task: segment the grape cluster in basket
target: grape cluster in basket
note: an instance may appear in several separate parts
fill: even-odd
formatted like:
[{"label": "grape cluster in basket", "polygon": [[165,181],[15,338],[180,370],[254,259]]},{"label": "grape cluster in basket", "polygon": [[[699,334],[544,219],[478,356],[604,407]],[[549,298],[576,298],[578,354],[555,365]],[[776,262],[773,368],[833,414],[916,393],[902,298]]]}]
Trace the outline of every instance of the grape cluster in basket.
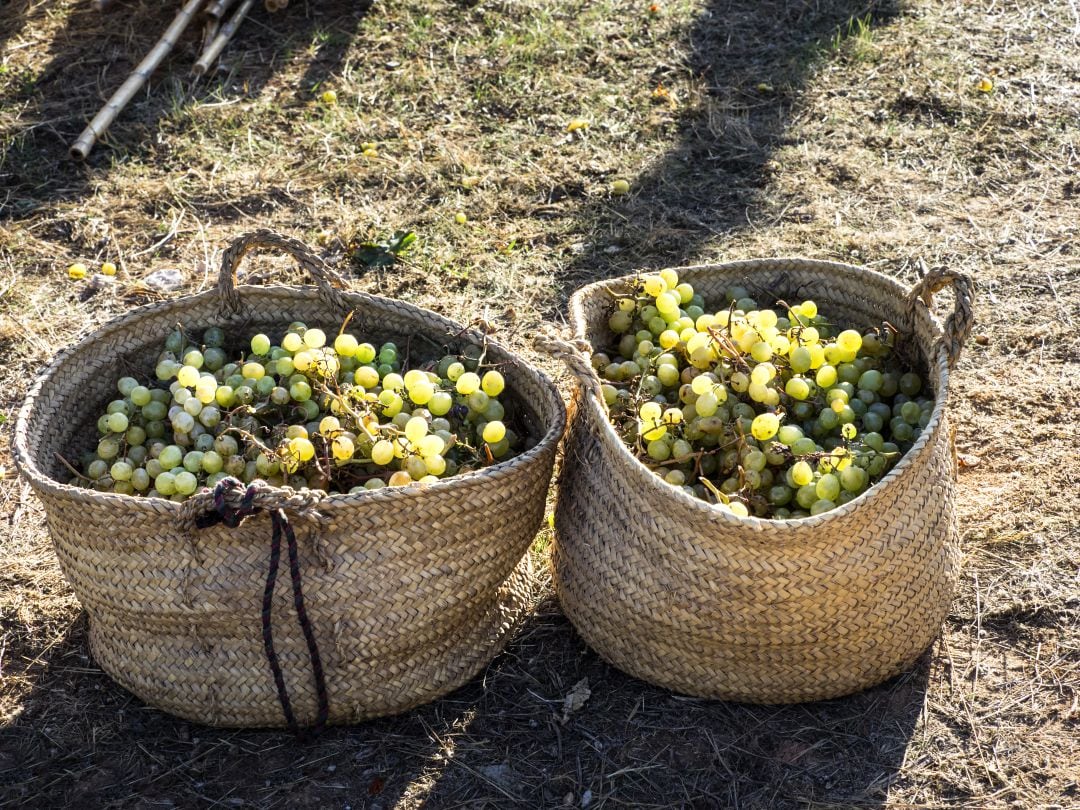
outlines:
[{"label": "grape cluster in basket", "polygon": [[79,482],[102,491],[163,497],[179,501],[229,475],[248,483],[258,478],[274,485],[305,486],[330,492],[350,492],[434,481],[509,457],[522,441],[506,424],[507,411],[500,399],[506,384],[500,371],[485,366],[482,348],[469,345],[461,356],[446,355],[436,362],[402,372],[403,360],[398,346],[388,341],[377,348],[342,330],[329,346],[325,331],[293,322],[276,346],[266,334],[252,336],[248,354],[230,361],[223,330],[210,327],[195,344],[181,328],[170,334],[156,363],[155,380],[119,379],[118,394],[98,420],[99,440],[95,452],[85,455]]},{"label": "grape cluster in basket", "polygon": [[786,519],[820,514],[856,498],[890,470],[929,422],[934,404],[919,375],[901,367],[895,350],[896,332],[888,324],[862,332],[835,324],[812,300],[761,307],[744,287],[731,287],[724,308],[708,313],[704,299],[672,269],[643,277],[632,294],[617,297],[609,322],[613,347],[592,354],[613,425],[637,457],[667,482],[737,515]]}]

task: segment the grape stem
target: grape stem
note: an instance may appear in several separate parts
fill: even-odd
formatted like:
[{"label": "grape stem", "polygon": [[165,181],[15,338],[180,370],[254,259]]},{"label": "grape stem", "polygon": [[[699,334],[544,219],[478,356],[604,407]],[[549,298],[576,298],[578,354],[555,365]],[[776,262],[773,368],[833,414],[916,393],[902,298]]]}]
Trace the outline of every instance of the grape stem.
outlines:
[{"label": "grape stem", "polygon": [[60,461],[73,475],[82,480],[93,483],[95,481],[81,473],[58,452],[54,453],[54,454],[58,461]]},{"label": "grape stem", "polygon": [[714,327],[709,327],[708,332],[713,338],[729,356],[729,357],[742,371],[746,372],[750,370],[750,366],[743,358],[741,352],[735,344],[731,342],[730,338],[726,335],[724,330],[719,330]]},{"label": "grape stem", "polygon": [[270,456],[280,459],[276,451],[261,442],[256,436],[241,428],[229,425],[222,433],[222,435],[232,432],[254,444]]},{"label": "grape stem", "polygon": [[699,479],[702,484],[712,493],[717,500],[718,503],[730,504],[730,497],[717,488],[710,480],[702,476]]}]

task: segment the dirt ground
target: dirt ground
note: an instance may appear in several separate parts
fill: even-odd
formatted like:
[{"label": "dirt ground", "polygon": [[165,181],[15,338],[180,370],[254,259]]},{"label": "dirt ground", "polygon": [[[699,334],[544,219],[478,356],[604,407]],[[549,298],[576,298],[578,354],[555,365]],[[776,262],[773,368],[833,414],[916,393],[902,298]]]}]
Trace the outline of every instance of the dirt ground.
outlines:
[{"label": "dirt ground", "polygon": [[[175,4],[128,0],[102,15],[81,0],[7,0],[0,9],[0,546],[0,807],[391,807],[1080,808],[1080,520],[1076,518],[1080,403],[1080,157],[1080,8],[1071,0],[671,0],[651,5],[643,0],[406,0],[402,2],[295,1],[279,16],[256,11],[209,79],[187,78],[198,40],[186,38],[84,166],[68,161],[65,147],[169,23]],[[325,244],[326,256],[360,288],[419,302],[466,322],[482,317],[509,343],[555,374],[561,369],[532,350],[532,337],[544,323],[561,323],[569,293],[585,282],[639,269],[770,255],[802,255],[868,265],[911,284],[919,258],[971,273],[977,287],[976,328],[953,379],[950,406],[963,459],[957,495],[964,559],[961,585],[940,639],[911,673],[850,698],[790,707],[736,705],[682,698],[622,675],[589,651],[560,612],[549,588],[517,638],[480,678],[433,705],[299,743],[284,733],[212,730],[164,716],[111,683],[88,655],[85,615],[58,571],[36,499],[15,474],[7,447],[26,384],[57,350],[111,317],[155,296],[139,282],[155,269],[180,268],[190,291],[212,286],[217,255],[230,238],[262,225]],[[347,259],[343,245],[415,230],[418,244],[393,268],[363,269]],[[118,283],[96,291],[66,278],[68,263],[120,263]],[[300,279],[285,260],[251,259],[252,278]],[[585,677],[593,694],[585,706],[561,723],[564,696]],[[630,195],[611,196],[614,179],[629,180]],[[329,87],[340,101],[330,108],[317,97]]]}]

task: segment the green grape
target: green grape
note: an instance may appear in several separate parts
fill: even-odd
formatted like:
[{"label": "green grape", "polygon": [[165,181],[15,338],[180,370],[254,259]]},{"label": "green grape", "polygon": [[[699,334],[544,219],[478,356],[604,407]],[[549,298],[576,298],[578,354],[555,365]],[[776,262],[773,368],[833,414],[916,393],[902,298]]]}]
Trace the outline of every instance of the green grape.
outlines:
[{"label": "green grape", "polygon": [[910,372],[902,375],[899,380],[899,390],[904,394],[910,397],[917,395],[920,391],[922,387],[922,379],[916,374]]},{"label": "green grape", "polygon": [[813,480],[814,475],[811,466],[805,461],[797,461],[791,468],[791,480],[794,485],[801,487],[810,484]]},{"label": "green grape", "polygon": [[374,463],[380,466],[386,466],[393,460],[395,455],[393,445],[389,440],[383,439],[379,439],[373,446],[371,452],[371,458]]},{"label": "green grape", "polygon": [[822,475],[815,484],[815,491],[818,498],[823,500],[834,501],[839,494],[841,487],[840,482],[836,475],[830,472]]},{"label": "green grape", "polygon": [[836,384],[838,377],[837,371],[835,367],[831,365],[824,365],[817,369],[815,380],[819,387],[825,389],[829,389]]},{"label": "green grape", "polygon": [[490,444],[494,444],[502,441],[506,434],[506,429],[504,424],[500,421],[493,421],[486,424],[482,433],[482,437],[484,441]]},{"label": "green grape", "polygon": [[326,333],[323,330],[315,328],[307,328],[303,334],[303,342],[306,347],[313,349],[318,349],[324,347],[327,341]]},{"label": "green grape", "polygon": [[223,469],[224,463],[223,458],[215,450],[209,450],[202,454],[201,464],[202,470],[209,474],[213,474],[219,472]]},{"label": "green grape", "polygon": [[310,400],[312,393],[311,386],[305,381],[298,381],[291,384],[289,388],[289,394],[292,400],[301,403]]},{"label": "green grape", "polygon": [[481,387],[488,396],[499,396],[507,386],[507,381],[497,372],[492,370],[483,376],[485,377],[481,381]]},{"label": "green grape", "polygon": [[266,374],[266,369],[261,363],[255,362],[248,362],[243,365],[241,371],[242,376],[246,379],[255,380],[261,380]]},{"label": "green grape", "polygon": [[203,452],[196,450],[192,450],[185,454],[182,463],[183,468],[188,471],[194,473],[200,471],[204,454]]},{"label": "green grape", "polygon": [[[812,357],[810,350],[803,346],[798,346],[791,351],[789,360],[792,371],[798,374],[802,374],[811,369]],[[819,379],[819,385],[823,384]]]},{"label": "green grape", "polygon": [[266,335],[260,333],[251,338],[250,344],[252,353],[257,356],[265,356],[269,354],[271,349],[272,344],[270,338]]},{"label": "green grape", "polygon": [[114,481],[129,481],[133,473],[133,467],[131,463],[126,460],[121,460],[114,463],[111,467],[109,473]]},{"label": "green grape", "polygon": [[184,453],[181,447],[174,445],[168,445],[159,454],[158,459],[164,469],[169,470],[179,467],[182,463],[184,457]]},{"label": "green grape", "polygon": [[778,430],[776,436],[776,440],[782,444],[789,447],[796,441],[803,437],[803,432],[797,425],[782,425]]},{"label": "green grape", "polygon": [[862,372],[858,379],[858,388],[866,390],[875,393],[881,390],[883,383],[883,376],[881,372],[873,369]]},{"label": "green grape", "polygon": [[913,425],[917,424],[921,415],[922,411],[919,405],[911,400],[902,404],[900,411],[900,415],[905,422],[909,425]]},{"label": "green grape", "polygon": [[141,468],[137,468],[133,470],[130,480],[133,489],[139,492],[146,492],[150,487],[151,480],[147,470]]},{"label": "green grape", "polygon": [[[174,479],[175,493],[186,496],[194,493],[198,485],[198,481],[195,475],[186,470],[177,474]],[[159,492],[161,491],[160,485],[158,486]],[[155,484],[159,483],[156,480]]]},{"label": "green grape", "polygon": [[202,340],[203,344],[208,347],[221,348],[225,343],[225,333],[220,327],[211,327],[204,331]]},{"label": "green grape", "polygon": [[810,509],[818,499],[819,501],[814,484],[808,484],[799,487],[796,491],[795,496],[796,503],[803,509]]},{"label": "green grape", "polygon": [[899,442],[905,442],[913,440],[915,433],[912,424],[902,420],[894,420],[891,432],[892,438]]},{"label": "green grape", "polygon": [[240,479],[242,478],[246,470],[246,461],[242,455],[235,455],[227,458],[225,462],[223,471],[229,476]]},{"label": "green grape", "polygon": [[809,396],[811,391],[809,383],[804,379],[800,377],[792,377],[787,382],[785,386],[785,392],[794,399],[799,400],[804,400]]},{"label": "green grape", "polygon": [[176,485],[176,478],[173,473],[166,471],[159,474],[154,480],[154,487],[161,496],[167,497],[177,492]]},{"label": "green grape", "polygon": [[204,368],[210,372],[216,372],[222,368],[226,361],[227,357],[225,353],[221,348],[215,347],[208,347],[204,353]]},{"label": "green grape", "polygon": [[129,421],[127,416],[122,412],[113,412],[107,416],[106,420],[108,429],[114,433],[123,433],[128,429]]},{"label": "green grape", "polygon": [[484,412],[490,403],[490,398],[482,391],[478,390],[468,395],[467,402],[470,410],[480,413]]},{"label": "green grape", "polygon": [[865,488],[867,481],[867,472],[858,466],[852,465],[841,470],[839,474],[839,480],[844,491],[855,493],[859,493]]},{"label": "green grape", "polygon": [[837,369],[839,381],[846,384],[853,385],[859,381],[860,377],[859,369],[854,365],[850,363],[841,363]]},{"label": "green grape", "polygon": [[780,426],[780,419],[776,414],[768,413],[764,413],[754,417],[751,427],[751,433],[756,440],[763,441],[770,439],[775,436]]},{"label": "green grape", "polygon": [[767,496],[770,504],[774,506],[783,506],[791,502],[794,492],[790,487],[783,485],[775,485],[770,488]]},{"label": "green grape", "polygon": [[194,348],[187,351],[182,358],[183,364],[188,367],[191,367],[197,370],[202,368],[204,361],[204,356],[199,350]]},{"label": "green grape", "polygon": [[120,450],[120,444],[118,440],[114,438],[109,437],[101,440],[97,446],[97,454],[99,458],[108,461],[118,457]]},{"label": "green grape", "polygon": [[880,432],[884,426],[884,422],[880,415],[871,411],[869,411],[861,417],[861,424],[864,431],[869,432]]}]

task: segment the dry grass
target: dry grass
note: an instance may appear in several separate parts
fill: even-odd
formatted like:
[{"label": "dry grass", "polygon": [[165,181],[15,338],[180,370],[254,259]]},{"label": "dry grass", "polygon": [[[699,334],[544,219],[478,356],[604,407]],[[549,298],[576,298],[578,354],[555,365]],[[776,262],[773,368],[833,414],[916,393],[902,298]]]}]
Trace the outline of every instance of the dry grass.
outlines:
[{"label": "dry grass", "polygon": [[[421,239],[406,261],[387,271],[355,272],[356,285],[420,302],[464,320],[482,316],[523,352],[541,322],[559,319],[568,294],[582,282],[642,267],[777,254],[799,254],[864,263],[911,282],[916,257],[969,271],[979,287],[977,337],[962,359],[951,404],[960,450],[979,459],[961,472],[958,494],[965,558],[963,583],[941,640],[911,674],[852,698],[796,707],[755,707],[681,699],[623,676],[586,649],[549,599],[485,676],[432,707],[298,744],[281,734],[211,731],[162,716],[113,686],[89,659],[79,608],[56,569],[36,502],[10,471],[0,486],[0,782],[0,806],[453,807],[550,806],[1080,808],[1080,522],[1076,520],[1080,301],[1078,146],[1080,19],[1073,3],[915,0],[894,5],[853,0],[671,0],[652,16],[645,2],[444,1],[295,3],[283,17],[253,16],[219,73],[200,85],[182,78],[196,45],[189,42],[84,167],[63,162],[65,146],[172,16],[157,3],[132,1],[104,19],[75,1],[11,0],[0,23],[0,413],[5,419],[2,449],[27,379],[61,345],[145,297],[135,283],[154,269],[180,267],[194,289],[212,284],[214,257],[230,236],[266,224],[308,238],[329,230],[328,256],[352,272],[339,248],[350,240],[411,227]],[[62,273],[69,260],[122,260],[120,288],[87,296]],[[585,676],[594,695],[565,725],[558,721],[564,695]],[[286,262],[265,257],[249,265],[258,275],[293,274]],[[609,196],[616,176],[632,182],[629,198]],[[338,91],[335,109],[314,101],[324,85]],[[583,134],[565,131],[576,116],[592,123]],[[975,90],[983,75],[995,81],[992,94]]]}]

